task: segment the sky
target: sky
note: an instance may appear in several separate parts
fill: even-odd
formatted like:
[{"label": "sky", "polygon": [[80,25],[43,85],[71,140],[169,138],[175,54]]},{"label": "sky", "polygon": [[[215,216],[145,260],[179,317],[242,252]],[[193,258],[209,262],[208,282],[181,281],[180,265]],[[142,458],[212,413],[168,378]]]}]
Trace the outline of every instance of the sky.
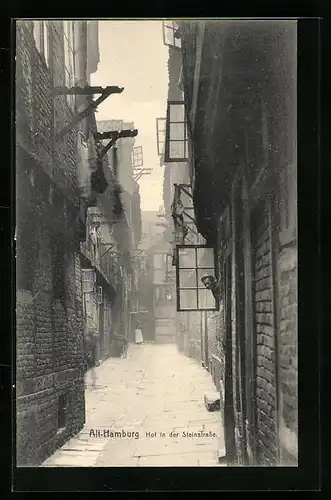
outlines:
[{"label": "sky", "polygon": [[162,21],[129,21],[99,21],[99,42],[100,60],[97,72],[91,76],[91,84],[95,86],[114,86],[124,87],[124,91],[120,94],[111,95],[98,107],[97,120],[120,119],[127,121],[133,121],[138,130],[135,145],[143,148],[144,167],[153,169],[151,175],[143,176],[140,180],[141,210],[158,210],[163,203],[162,197],[163,187],[163,171],[157,153],[156,130],[156,117],[165,117],[168,88],[168,71],[167,67],[168,49],[163,43]]}]

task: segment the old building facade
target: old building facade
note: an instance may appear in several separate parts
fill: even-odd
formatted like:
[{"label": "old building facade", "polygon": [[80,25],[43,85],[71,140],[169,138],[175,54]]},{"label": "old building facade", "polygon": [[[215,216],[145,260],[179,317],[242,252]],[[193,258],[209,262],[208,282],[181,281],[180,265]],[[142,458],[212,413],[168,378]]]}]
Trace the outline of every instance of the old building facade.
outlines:
[{"label": "old building facade", "polygon": [[[104,192],[107,182],[95,137],[95,117],[91,101],[94,93],[103,93],[104,89],[90,89],[90,74],[96,71],[99,59],[97,21],[18,21],[16,25],[17,40],[16,71],[16,281],[17,288],[16,321],[16,404],[17,430],[17,465],[35,465],[40,463],[71,436],[81,429],[85,421],[84,382],[85,363],[84,346],[84,296],[82,288],[82,264],[81,243],[86,241],[86,218],[89,207],[95,206],[98,195]],[[122,89],[112,87],[103,95],[103,99]]]},{"label": "old building facade", "polygon": [[[169,130],[165,148],[175,161],[190,162],[192,194],[196,226],[208,246],[216,251],[215,265],[220,285],[219,304],[215,311],[207,311],[199,332],[201,336],[200,353],[202,361],[208,345],[209,368],[221,395],[228,458],[230,462],[254,465],[298,465],[297,318],[296,151],[296,22],[195,22],[179,22],[183,68],[184,107],[188,138],[188,153],[179,155],[169,144],[173,138]],[[171,109],[166,121],[185,121],[171,118]],[[181,137],[183,144],[187,139],[183,133]],[[202,312],[188,312],[195,315]]]}]

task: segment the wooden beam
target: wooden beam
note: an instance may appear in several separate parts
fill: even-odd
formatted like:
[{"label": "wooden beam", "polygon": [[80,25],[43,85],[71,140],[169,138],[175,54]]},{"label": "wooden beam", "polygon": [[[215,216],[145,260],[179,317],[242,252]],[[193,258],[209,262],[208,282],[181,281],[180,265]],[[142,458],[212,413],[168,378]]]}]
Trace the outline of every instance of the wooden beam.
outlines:
[{"label": "wooden beam", "polygon": [[180,189],[192,199],[193,199],[192,195],[187,189],[182,186],[184,185],[180,185]]},{"label": "wooden beam", "polygon": [[[98,107],[98,105],[102,103],[107,97],[113,93],[112,86],[105,89],[100,97],[93,101],[82,111],[74,116],[72,120],[59,131],[56,135],[56,141],[62,138],[71,130],[83,119],[90,114]],[[121,93],[125,88],[120,89],[118,88]]]},{"label": "wooden beam", "polygon": [[111,139],[114,137],[118,138],[135,137],[139,134],[137,129],[129,130],[125,129],[127,130],[117,131],[110,131],[102,133],[97,132],[94,136],[98,140]]},{"label": "wooden beam", "polygon": [[95,134],[95,138],[100,140],[108,138],[112,138],[111,139],[105,147],[99,153],[101,158],[103,158],[108,151],[116,142],[119,138],[131,137],[135,137],[138,133],[138,132],[137,128],[133,130],[124,130],[120,132],[116,131],[113,131],[107,132],[103,134],[98,134],[100,133]]},{"label": "wooden beam", "polygon": [[109,150],[116,142],[119,136],[119,134],[117,131],[117,136],[114,135],[114,136],[108,143],[99,153],[100,158],[103,158],[105,155]]},{"label": "wooden beam", "polygon": [[186,212],[185,213],[185,209],[183,213],[184,214],[195,223],[196,223],[195,219]]},{"label": "wooden beam", "polygon": [[124,89],[117,86],[109,86],[105,87],[95,86],[87,86],[83,87],[77,86],[72,87],[54,87],[53,92],[54,95],[86,95],[103,94],[104,92],[115,93],[121,93]]}]

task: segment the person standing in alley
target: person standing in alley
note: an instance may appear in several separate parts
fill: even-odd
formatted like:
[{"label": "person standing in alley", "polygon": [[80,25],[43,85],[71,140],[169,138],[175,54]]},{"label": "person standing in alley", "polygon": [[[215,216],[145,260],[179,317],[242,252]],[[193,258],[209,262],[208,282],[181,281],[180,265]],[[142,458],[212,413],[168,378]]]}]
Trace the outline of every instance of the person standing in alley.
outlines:
[{"label": "person standing in alley", "polygon": [[136,325],[135,332],[135,343],[138,344],[142,344],[143,342],[143,336],[141,326],[138,320]]},{"label": "person standing in alley", "polygon": [[87,338],[88,346],[88,367],[90,374],[92,383],[92,387],[95,388],[96,386],[96,374],[95,369],[97,358],[96,354],[97,352],[96,339],[97,341],[95,333],[91,332],[90,332]]}]

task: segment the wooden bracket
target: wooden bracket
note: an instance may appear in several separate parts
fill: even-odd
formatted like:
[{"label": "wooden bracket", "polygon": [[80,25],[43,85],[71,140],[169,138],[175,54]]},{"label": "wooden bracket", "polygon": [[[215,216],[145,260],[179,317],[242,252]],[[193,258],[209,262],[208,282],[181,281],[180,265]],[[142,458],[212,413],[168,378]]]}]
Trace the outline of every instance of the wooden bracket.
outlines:
[{"label": "wooden bracket", "polygon": [[119,132],[117,131],[111,131],[103,133],[96,133],[95,135],[95,139],[100,141],[101,140],[107,139],[109,138],[110,140],[106,146],[100,150],[99,154],[102,159],[108,151],[116,142],[119,138],[133,137],[137,136],[139,130],[135,129],[133,130],[123,130]]},{"label": "wooden bracket", "polygon": [[63,127],[56,135],[55,139],[58,140],[62,138],[69,132],[82,120],[87,116],[94,110],[108,97],[112,94],[117,93],[122,93],[124,89],[119,87],[112,86],[103,88],[101,87],[75,87],[71,88],[63,87],[56,87],[54,90],[54,95],[78,94],[89,95],[93,95],[97,93],[101,93],[101,96],[94,100],[82,111],[76,114],[68,124]]}]

